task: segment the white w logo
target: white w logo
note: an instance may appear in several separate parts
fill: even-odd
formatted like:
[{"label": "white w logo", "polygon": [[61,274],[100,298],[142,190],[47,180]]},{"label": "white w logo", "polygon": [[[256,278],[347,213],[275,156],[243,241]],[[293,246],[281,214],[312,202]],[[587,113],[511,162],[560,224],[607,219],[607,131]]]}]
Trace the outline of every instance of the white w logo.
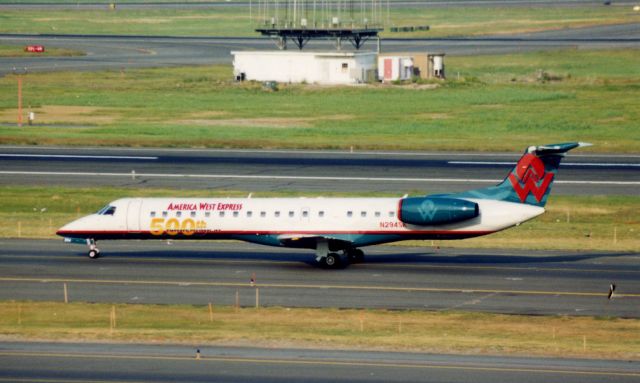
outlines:
[{"label": "white w logo", "polygon": [[432,221],[437,211],[437,208],[436,203],[435,205],[433,201],[427,199],[423,201],[421,205],[417,209],[422,219],[426,221],[427,220]]}]

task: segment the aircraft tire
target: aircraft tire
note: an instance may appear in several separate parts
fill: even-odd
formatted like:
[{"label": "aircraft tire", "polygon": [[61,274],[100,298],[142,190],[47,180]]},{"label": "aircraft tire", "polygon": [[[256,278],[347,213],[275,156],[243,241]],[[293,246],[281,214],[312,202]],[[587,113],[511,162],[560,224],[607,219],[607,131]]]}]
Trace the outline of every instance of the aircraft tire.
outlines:
[{"label": "aircraft tire", "polygon": [[90,259],[94,259],[98,258],[100,254],[99,250],[95,249],[91,249],[93,250],[89,250],[88,255]]},{"label": "aircraft tire", "polygon": [[324,265],[329,268],[337,268],[340,264],[340,257],[338,254],[334,253],[329,253],[324,259]]}]

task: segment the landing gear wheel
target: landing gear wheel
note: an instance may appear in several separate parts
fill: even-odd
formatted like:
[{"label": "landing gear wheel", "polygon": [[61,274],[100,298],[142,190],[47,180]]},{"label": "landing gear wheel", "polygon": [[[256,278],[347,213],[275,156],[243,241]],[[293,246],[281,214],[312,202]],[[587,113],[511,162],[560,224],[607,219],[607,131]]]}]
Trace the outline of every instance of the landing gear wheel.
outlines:
[{"label": "landing gear wheel", "polygon": [[94,259],[98,258],[100,254],[100,251],[96,248],[97,249],[93,249],[89,250],[88,254],[89,258]]},{"label": "landing gear wheel", "polygon": [[353,262],[362,262],[364,259],[364,253],[362,250],[358,249],[352,249],[347,252],[349,259]]},{"label": "landing gear wheel", "polygon": [[338,254],[334,253],[329,253],[324,259],[324,263],[326,267],[331,268],[335,268],[339,266],[340,264],[340,257]]}]

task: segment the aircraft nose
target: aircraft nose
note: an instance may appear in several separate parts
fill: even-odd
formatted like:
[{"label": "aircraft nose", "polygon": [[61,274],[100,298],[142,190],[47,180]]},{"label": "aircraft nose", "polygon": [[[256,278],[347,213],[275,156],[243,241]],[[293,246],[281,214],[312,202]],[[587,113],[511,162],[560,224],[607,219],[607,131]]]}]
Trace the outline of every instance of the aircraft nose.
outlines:
[{"label": "aircraft nose", "polygon": [[63,226],[57,230],[56,235],[61,236],[66,236],[74,233],[78,231],[82,228],[81,222],[84,218],[85,217],[78,219],[71,222]]}]

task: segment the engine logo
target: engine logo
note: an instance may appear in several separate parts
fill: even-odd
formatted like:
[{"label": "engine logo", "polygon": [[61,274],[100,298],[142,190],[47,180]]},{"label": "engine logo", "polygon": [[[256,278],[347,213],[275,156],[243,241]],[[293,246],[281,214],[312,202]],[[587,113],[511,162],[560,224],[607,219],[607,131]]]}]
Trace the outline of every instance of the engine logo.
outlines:
[{"label": "engine logo", "polygon": [[433,201],[427,199],[422,202],[422,203],[417,209],[421,217],[424,221],[432,221],[438,209],[436,205]]},{"label": "engine logo", "polygon": [[530,192],[536,198],[537,202],[541,201],[553,178],[554,173],[545,173],[544,163],[539,158],[534,155],[529,153],[524,156],[518,163],[516,167],[516,174],[509,174],[509,179],[521,202],[525,201]]}]

